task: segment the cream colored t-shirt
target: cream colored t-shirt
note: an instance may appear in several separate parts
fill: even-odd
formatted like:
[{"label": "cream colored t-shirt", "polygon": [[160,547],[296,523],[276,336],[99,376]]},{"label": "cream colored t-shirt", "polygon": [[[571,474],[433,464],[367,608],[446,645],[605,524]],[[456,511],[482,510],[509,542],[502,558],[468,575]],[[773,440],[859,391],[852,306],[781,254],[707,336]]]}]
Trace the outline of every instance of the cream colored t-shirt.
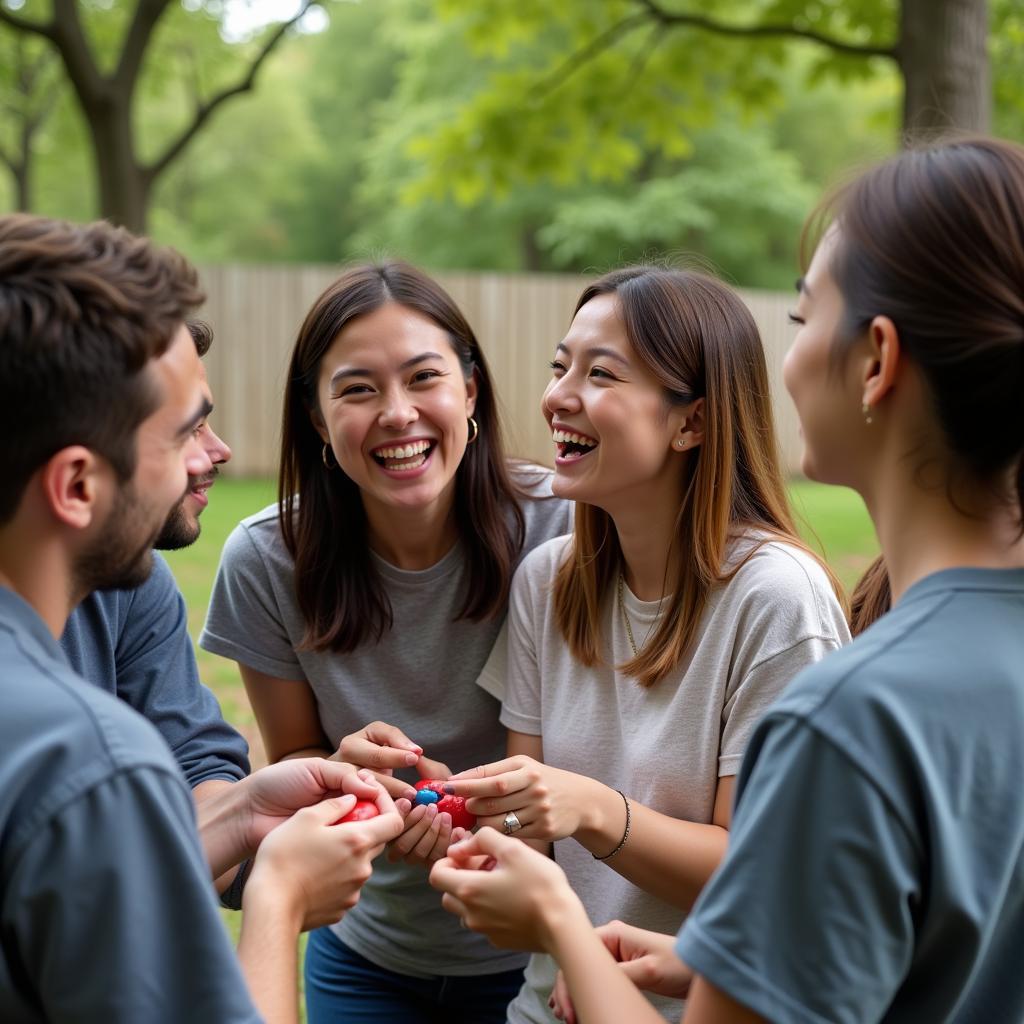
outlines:
[{"label": "cream colored t-shirt", "polygon": [[[672,677],[646,689],[613,668],[633,657],[614,588],[602,607],[602,632],[612,651],[611,663],[587,669],[574,660],[554,621],[551,584],[572,539],[564,536],[540,545],[523,562],[514,580],[509,617],[509,674],[500,721],[513,731],[542,736],[546,763],[599,780],[638,803],[680,819],[710,824],[718,779],[736,773],[748,738],[761,714],[800,670],[850,639],[845,618],[822,567],[800,549],[775,541],[765,543],[726,584],[711,593],[691,655]],[[557,841],[554,854],[596,925],[615,919],[670,934],[678,932],[685,913],[633,885],[573,839]],[[509,1022],[552,1022],[547,1002],[557,969],[549,956],[532,957],[524,986],[509,1008]],[[640,602],[624,587],[624,600],[637,645],[654,633],[660,610],[658,602]],[[678,1021],[683,1003],[654,997],[652,1001],[668,1020]],[[733,544],[730,559],[749,550],[749,542]]]}]

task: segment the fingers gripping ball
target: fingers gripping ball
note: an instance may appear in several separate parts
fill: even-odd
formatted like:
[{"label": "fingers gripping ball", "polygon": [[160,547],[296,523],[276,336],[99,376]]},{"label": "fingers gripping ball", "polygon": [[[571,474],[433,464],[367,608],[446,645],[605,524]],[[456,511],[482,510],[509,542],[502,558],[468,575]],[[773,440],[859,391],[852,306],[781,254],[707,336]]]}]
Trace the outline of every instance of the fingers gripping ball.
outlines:
[{"label": "fingers gripping ball", "polygon": [[380,812],[375,802],[364,800],[358,800],[352,810],[333,824],[337,824],[367,820],[378,816]]},{"label": "fingers gripping ball", "polygon": [[460,827],[468,830],[473,828],[476,824],[476,817],[467,811],[465,797],[444,794],[443,790],[444,782],[440,780],[423,779],[416,784],[417,793],[415,804],[436,804],[438,812],[446,812],[450,814],[453,827]]}]

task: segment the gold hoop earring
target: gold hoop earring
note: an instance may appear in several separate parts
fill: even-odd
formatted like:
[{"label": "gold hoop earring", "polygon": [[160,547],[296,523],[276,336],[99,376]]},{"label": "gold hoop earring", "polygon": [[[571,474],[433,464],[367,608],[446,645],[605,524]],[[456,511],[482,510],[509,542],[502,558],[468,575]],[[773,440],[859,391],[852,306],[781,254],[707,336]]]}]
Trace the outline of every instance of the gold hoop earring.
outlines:
[{"label": "gold hoop earring", "polygon": [[862,405],[862,414],[864,418],[865,424],[869,425],[872,424],[873,420],[871,413],[871,406],[865,401]]},{"label": "gold hoop earring", "polygon": [[337,462],[334,457],[331,447],[328,443],[324,443],[321,455],[323,464],[326,469],[330,470],[337,467]]},{"label": "gold hoop earring", "polygon": [[472,428],[472,432],[467,441],[467,446],[473,443],[477,440],[479,433],[479,428],[475,419],[469,416],[468,421]]}]

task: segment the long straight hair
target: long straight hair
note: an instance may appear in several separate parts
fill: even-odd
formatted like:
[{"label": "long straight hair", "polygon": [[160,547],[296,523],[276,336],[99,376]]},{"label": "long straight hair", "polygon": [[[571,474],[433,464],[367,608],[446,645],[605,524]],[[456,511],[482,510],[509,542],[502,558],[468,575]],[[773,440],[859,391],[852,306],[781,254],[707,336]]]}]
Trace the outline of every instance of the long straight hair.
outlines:
[{"label": "long straight hair", "polygon": [[[729,580],[765,540],[775,538],[817,556],[800,540],[791,515],[780,466],[764,352],[754,319],[739,298],[721,282],[694,271],[638,266],[611,272],[584,289],[575,312],[599,295],[616,294],[627,337],[637,355],[664,387],[666,404],[688,404],[701,397],[706,400],[704,441],[685,462],[684,498],[677,517],[675,575],[666,577],[667,604],[658,629],[643,650],[619,669],[649,688],[676,669],[694,642],[711,589]],[[571,554],[558,571],[554,585],[554,604],[558,625],[575,657],[586,666],[602,662],[601,609],[622,570],[622,552],[611,516],[596,506],[578,503]],[[761,532],[740,559],[726,568],[728,542],[751,530]],[[823,565],[841,601],[843,591],[827,566]]]},{"label": "long straight hair", "polygon": [[[1020,398],[1024,392],[1024,146],[992,138],[960,137],[909,150],[868,171],[826,199],[808,221],[802,245],[804,264],[830,221],[840,228],[831,268],[846,309],[833,354],[837,362],[877,315],[887,315],[898,328],[901,350],[923,373],[949,456],[946,486],[950,502],[957,505],[957,485],[993,495],[1015,507],[1024,533],[1024,417]],[[890,608],[889,579],[881,558],[872,565],[855,590],[857,633]]]},{"label": "long straight hair", "polygon": [[468,587],[457,617],[478,621],[499,616],[505,609],[511,577],[525,534],[524,519],[516,499],[520,495],[508,472],[490,372],[474,333],[453,300],[432,278],[404,262],[358,265],[348,270],[315,301],[299,332],[291,358],[285,395],[278,490],[280,531],[294,562],[296,597],[307,626],[302,647],[319,651],[349,652],[367,642],[378,642],[393,624],[393,611],[369,550],[367,521],[359,487],[337,465],[327,469],[322,460],[323,442],[314,427],[313,416],[318,414],[317,383],[322,358],[339,335],[351,322],[392,302],[422,314],[446,332],[467,379],[475,378],[477,389],[474,417],[478,424],[478,439],[468,446],[456,472],[454,507],[456,526],[468,559]]}]

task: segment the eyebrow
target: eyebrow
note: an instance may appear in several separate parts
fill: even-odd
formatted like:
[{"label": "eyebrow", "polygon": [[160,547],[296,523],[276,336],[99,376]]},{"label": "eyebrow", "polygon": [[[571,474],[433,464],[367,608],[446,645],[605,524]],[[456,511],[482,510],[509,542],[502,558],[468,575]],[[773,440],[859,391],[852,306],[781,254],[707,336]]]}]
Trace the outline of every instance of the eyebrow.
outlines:
[{"label": "eyebrow", "polygon": [[212,403],[208,400],[204,398],[199,408],[187,422],[179,428],[176,434],[176,438],[181,438],[191,434],[202,421],[209,416],[213,409]]},{"label": "eyebrow", "polygon": [[[585,354],[592,356],[601,356],[610,358],[624,365],[629,365],[628,360],[612,349],[600,346],[596,346],[585,349]],[[567,346],[561,341],[557,346],[556,350],[571,355]]]},{"label": "eyebrow", "polygon": [[[369,377],[373,375],[370,369],[356,367],[338,369],[330,378],[329,384],[331,388],[340,380],[352,377]],[[405,370],[425,361],[433,359],[444,359],[438,352],[429,351],[410,358],[398,366],[398,370]]]}]

